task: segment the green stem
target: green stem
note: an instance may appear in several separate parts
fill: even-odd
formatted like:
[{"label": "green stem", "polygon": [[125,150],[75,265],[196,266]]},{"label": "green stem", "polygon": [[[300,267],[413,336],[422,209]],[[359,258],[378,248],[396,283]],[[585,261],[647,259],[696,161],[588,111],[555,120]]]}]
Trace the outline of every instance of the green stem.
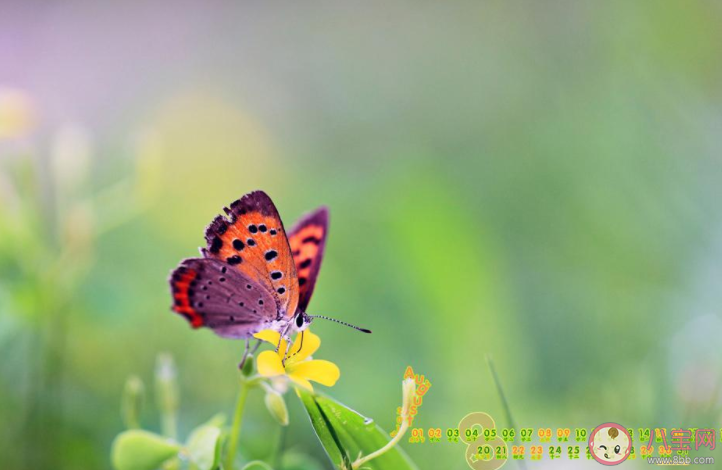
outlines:
[{"label": "green stem", "polygon": [[410,409],[414,395],[416,394],[416,385],[414,379],[409,378],[402,381],[402,404],[400,416],[402,421],[399,430],[389,442],[382,448],[364,457],[359,456],[350,466],[344,464],[344,468],[350,468],[350,470],[359,470],[365,463],[382,455],[394,447],[402,438],[410,426],[411,417],[410,416]]},{"label": "green stem", "polygon": [[399,430],[395,436],[382,448],[364,457],[359,457],[352,465],[352,469],[357,470],[368,461],[375,459],[394,447],[398,443],[409,428],[409,418],[404,416]]},{"label": "green stem", "polygon": [[[515,423],[513,419],[510,407],[499,378],[496,372],[495,366],[491,356],[487,354],[485,357],[498,393],[499,394],[506,417],[508,426],[511,429],[515,429]],[[522,470],[526,470],[526,463],[522,460],[517,460],[519,466]],[[515,437],[513,441],[516,445],[519,443],[518,436]]]},{"label": "green stem", "polygon": [[172,439],[177,439],[177,422],[176,415],[172,413],[167,412],[162,414],[161,419],[161,431],[163,435]]},{"label": "green stem", "polygon": [[233,422],[230,435],[228,451],[226,457],[226,464],[224,468],[227,470],[232,470],[235,458],[241,426],[249,385],[247,381],[242,379],[241,382],[241,386],[236,405]]},{"label": "green stem", "polygon": [[277,470],[281,470],[282,460],[282,456],[285,442],[287,426],[279,426],[279,433],[277,443],[273,453],[269,462],[272,467]]}]

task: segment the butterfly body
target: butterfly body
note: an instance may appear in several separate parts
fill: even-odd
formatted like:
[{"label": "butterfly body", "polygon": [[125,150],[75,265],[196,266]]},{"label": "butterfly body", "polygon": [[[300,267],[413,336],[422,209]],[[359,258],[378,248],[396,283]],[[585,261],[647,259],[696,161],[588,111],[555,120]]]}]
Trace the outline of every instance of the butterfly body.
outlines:
[{"label": "butterfly body", "polygon": [[224,209],[225,215],[216,217],[207,228],[205,234],[207,246],[201,249],[202,257],[183,260],[172,273],[169,281],[174,302],[172,310],[184,316],[194,328],[208,327],[221,337],[237,339],[249,338],[256,332],[266,329],[273,329],[285,335],[293,329],[302,330],[312,321],[305,311],[313,291],[323,255],[328,227],[328,212],[324,207],[303,218],[287,236],[283,224],[271,199],[263,191],[256,191],[245,195]]}]

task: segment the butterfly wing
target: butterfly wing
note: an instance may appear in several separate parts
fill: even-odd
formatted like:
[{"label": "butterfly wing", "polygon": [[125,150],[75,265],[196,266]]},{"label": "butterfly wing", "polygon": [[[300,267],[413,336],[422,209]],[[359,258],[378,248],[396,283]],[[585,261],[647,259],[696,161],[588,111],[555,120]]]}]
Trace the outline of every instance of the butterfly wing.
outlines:
[{"label": "butterfly wing", "polygon": [[204,258],[185,259],[171,274],[170,282],[172,295],[174,299],[173,311],[184,316],[194,328],[205,326],[213,329],[216,334],[230,338],[246,338],[259,331],[266,325],[276,320],[276,304],[273,296],[265,287],[248,278],[244,274],[219,260]]},{"label": "butterfly wing", "polygon": [[288,238],[295,264],[298,278],[299,290],[299,308],[305,312],[312,295],[320,268],[323,257],[328,229],[329,214],[327,207],[322,207],[302,217],[291,230]]},{"label": "butterfly wing", "polygon": [[277,311],[277,319],[290,319],[297,311],[299,288],[295,265],[283,225],[275,206],[268,195],[261,191],[254,191],[233,202],[229,208],[224,208],[227,217],[217,216],[207,228],[205,235],[208,247],[201,251],[206,258],[218,260],[228,264],[230,268],[241,273],[247,278],[264,287],[273,296]]}]

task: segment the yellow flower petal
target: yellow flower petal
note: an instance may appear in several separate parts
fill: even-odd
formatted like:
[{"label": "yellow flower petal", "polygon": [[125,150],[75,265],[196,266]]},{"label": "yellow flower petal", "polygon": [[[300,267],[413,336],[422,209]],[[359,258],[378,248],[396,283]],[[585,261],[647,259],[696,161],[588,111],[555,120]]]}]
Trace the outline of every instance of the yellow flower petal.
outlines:
[{"label": "yellow flower petal", "polygon": [[255,338],[268,342],[276,346],[280,338],[280,333],[274,330],[270,329],[266,329],[256,333],[254,335]]},{"label": "yellow flower petal", "polygon": [[333,386],[340,377],[340,370],[335,364],[329,361],[321,360],[312,360],[290,365],[288,366],[287,372],[290,378],[294,380],[301,379],[312,380],[327,386]]},{"label": "yellow flower petal", "polygon": [[279,340],[281,336],[279,332],[271,329],[266,329],[254,334],[254,337],[263,341],[265,341],[273,345],[274,349],[278,346],[278,350],[277,354],[282,358],[286,350],[287,344],[286,340],[281,340],[279,345]]},{"label": "yellow flower petal", "polygon": [[275,351],[264,351],[259,354],[257,361],[257,366],[259,374],[265,377],[272,377],[285,374],[286,372],[279,356]]},{"label": "yellow flower petal", "polygon": [[291,376],[289,374],[289,377],[293,382],[311,392],[313,392],[313,387],[311,383],[307,380],[303,378]]},{"label": "yellow flower petal", "polygon": [[[285,363],[288,365],[294,364],[303,361],[319,349],[321,342],[320,338],[309,330],[305,330],[297,335],[293,344],[289,352],[289,360]],[[300,338],[303,333],[303,339]]]}]

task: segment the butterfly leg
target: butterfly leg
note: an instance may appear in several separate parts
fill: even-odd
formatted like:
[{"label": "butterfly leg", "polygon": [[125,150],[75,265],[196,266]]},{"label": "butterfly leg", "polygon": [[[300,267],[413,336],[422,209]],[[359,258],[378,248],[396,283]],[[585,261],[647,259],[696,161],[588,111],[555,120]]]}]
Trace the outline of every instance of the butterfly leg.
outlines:
[{"label": "butterfly leg", "polygon": [[289,356],[284,359],[289,359],[299,353],[300,353],[303,347],[304,331],[301,331],[300,334],[300,344],[298,350]]},{"label": "butterfly leg", "polygon": [[289,360],[289,351],[292,345],[292,343],[289,336],[287,339],[286,351],[285,349],[284,357],[282,361],[282,365],[285,367],[285,363],[288,358]]},{"label": "butterfly leg", "polygon": [[290,345],[291,341],[287,334],[291,327],[291,326],[290,322],[285,328],[281,334],[280,332],[279,339],[275,352],[278,353],[281,343],[282,339],[287,341],[287,351],[288,349],[288,345]]},{"label": "butterfly leg", "polygon": [[253,349],[249,351],[250,347],[250,338],[246,340],[246,344],[244,354],[242,360],[239,364],[239,369],[242,369],[245,363],[249,356],[254,355],[261,345],[263,340],[258,339]]},{"label": "butterfly leg", "polygon": [[281,334],[279,338],[278,344],[276,348],[276,352],[278,352],[280,348],[281,343],[282,339],[286,341],[286,347],[282,361],[282,365],[284,365],[288,355],[288,351],[289,351],[292,344],[292,341],[290,337],[287,333],[291,328],[292,325],[289,321],[289,323]]},{"label": "butterfly leg", "polygon": [[242,369],[249,355],[250,349],[250,338],[247,338],[245,342],[245,347],[244,354],[243,354],[241,362],[239,364],[239,369]]}]

